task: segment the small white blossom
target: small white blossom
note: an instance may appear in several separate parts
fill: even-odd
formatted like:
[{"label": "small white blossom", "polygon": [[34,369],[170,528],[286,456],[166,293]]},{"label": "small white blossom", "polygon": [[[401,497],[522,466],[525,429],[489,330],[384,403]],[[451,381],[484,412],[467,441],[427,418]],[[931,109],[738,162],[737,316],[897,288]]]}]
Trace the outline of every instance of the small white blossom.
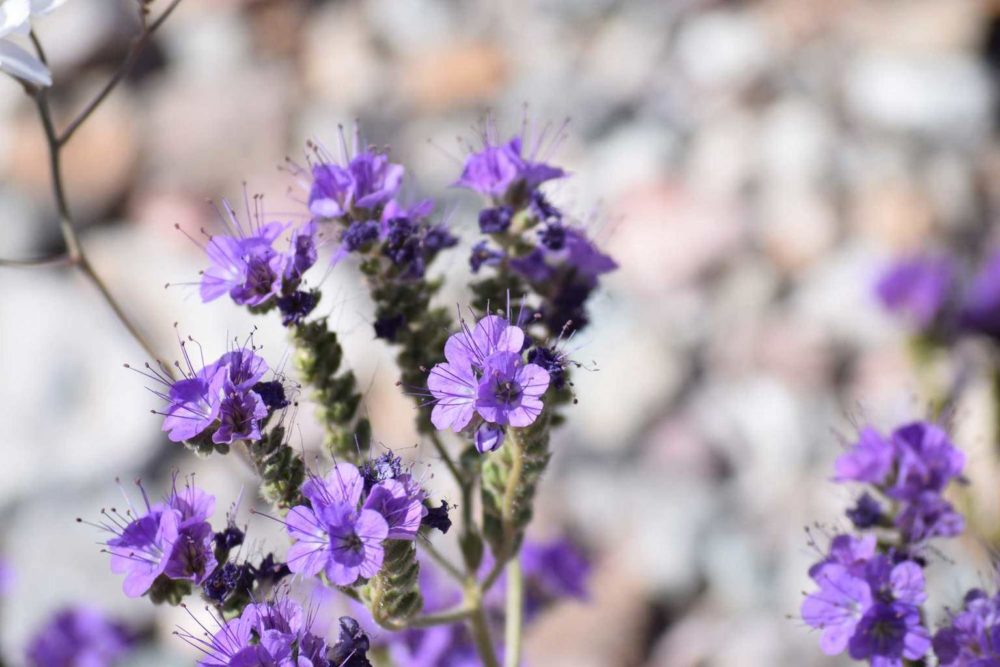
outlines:
[{"label": "small white blossom", "polygon": [[47,14],[62,4],[66,0],[0,0],[0,70],[33,85],[46,87],[52,85],[51,75],[45,64],[25,47],[26,37],[30,31],[32,19]]}]

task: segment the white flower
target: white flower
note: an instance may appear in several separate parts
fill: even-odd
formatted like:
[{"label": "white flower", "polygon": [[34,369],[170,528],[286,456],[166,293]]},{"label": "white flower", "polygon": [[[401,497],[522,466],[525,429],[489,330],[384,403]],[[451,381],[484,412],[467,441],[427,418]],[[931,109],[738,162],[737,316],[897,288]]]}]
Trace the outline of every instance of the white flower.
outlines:
[{"label": "white flower", "polygon": [[21,44],[29,33],[32,19],[47,14],[62,4],[66,0],[0,0],[0,70],[26,82],[38,86],[52,86],[51,74],[48,69],[41,61]]}]

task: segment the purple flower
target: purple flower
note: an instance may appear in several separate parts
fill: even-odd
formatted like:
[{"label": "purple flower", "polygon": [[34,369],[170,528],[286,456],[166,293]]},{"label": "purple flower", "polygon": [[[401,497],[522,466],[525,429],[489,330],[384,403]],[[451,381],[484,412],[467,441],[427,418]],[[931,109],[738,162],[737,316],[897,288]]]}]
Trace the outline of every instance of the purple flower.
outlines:
[{"label": "purple flower", "polygon": [[231,206],[224,201],[225,208],[235,235],[213,235],[204,247],[211,264],[202,275],[200,292],[203,302],[210,302],[228,293],[236,304],[253,306],[262,304],[280,291],[287,258],[272,247],[275,241],[288,226],[283,223],[273,222],[258,226],[247,233],[243,228]]},{"label": "purple flower", "polygon": [[847,517],[851,520],[855,527],[859,529],[865,529],[870,528],[878,524],[883,515],[883,509],[880,503],[868,493],[864,493],[859,499],[855,507],[846,512]]},{"label": "purple flower", "polygon": [[592,290],[597,284],[598,277],[616,269],[619,265],[609,256],[599,251],[583,230],[573,227],[549,225],[541,230],[542,245],[535,248],[525,256],[511,260],[511,267],[533,283],[544,283],[553,279],[561,269],[568,270],[572,276],[572,281]]},{"label": "purple flower", "polygon": [[904,658],[908,660],[918,660],[926,654],[931,645],[931,641],[928,630],[922,625],[918,608],[908,605],[876,603],[869,609],[858,623],[855,633],[849,642],[849,654],[853,660],[870,660],[872,665],[878,667],[902,667]]},{"label": "purple flower", "polygon": [[876,284],[876,294],[887,310],[909,316],[918,327],[926,328],[933,322],[940,312],[951,291],[953,283],[953,270],[951,262],[945,258],[926,256],[919,256],[898,261],[890,267]]},{"label": "purple flower", "polygon": [[941,492],[950,481],[960,477],[965,463],[965,454],[951,443],[946,432],[938,426],[924,422],[916,422],[896,429],[893,434],[893,442],[897,450],[898,470],[896,481],[890,493],[893,497],[912,500],[926,491]]},{"label": "purple flower", "polygon": [[226,369],[222,368],[209,377],[194,376],[182,379],[170,384],[167,396],[169,405],[165,411],[162,428],[172,442],[181,442],[192,439],[202,433],[217,421],[222,403],[222,390],[228,374]]},{"label": "purple flower", "polygon": [[290,326],[299,324],[303,319],[311,313],[319,302],[320,296],[317,291],[308,291],[298,290],[287,295],[279,297],[276,302],[281,313],[283,326]]},{"label": "purple flower", "polygon": [[123,625],[111,620],[94,608],[79,606],[62,609],[57,612],[36,633],[29,641],[26,655],[29,667],[110,667],[129,652],[134,643],[134,637]]},{"label": "purple flower", "polygon": [[369,639],[356,620],[350,617],[344,616],[339,619],[339,638],[332,651],[331,660],[338,667],[372,667],[367,657],[367,653],[370,648],[370,643]]},{"label": "purple flower", "polygon": [[352,222],[342,235],[341,240],[345,248],[349,252],[355,252],[363,249],[369,244],[379,239],[379,222],[372,220],[358,221]]},{"label": "purple flower", "polygon": [[587,599],[586,582],[590,573],[590,563],[576,544],[567,539],[557,539],[550,542],[525,541],[521,553],[521,557],[526,589],[525,596],[525,614],[529,620],[556,601],[564,598]]},{"label": "purple flower", "polygon": [[820,648],[826,655],[835,655],[843,652],[854,634],[860,620],[872,603],[870,588],[865,580],[854,576],[842,565],[828,564],[812,577],[819,586],[819,591],[808,595],[801,606],[801,615],[806,624],[821,631]]},{"label": "purple flower", "polygon": [[146,593],[159,576],[201,583],[217,564],[214,555],[214,534],[206,518],[214,511],[215,498],[190,484],[181,492],[175,488],[164,503],[151,504],[144,490],[140,484],[144,505],[143,514],[131,505],[127,514],[123,515],[114,510],[102,511],[105,521],[97,526],[115,536],[105,542],[111,557],[111,570],[118,574],[125,574],[123,589],[128,597],[138,597]]},{"label": "purple flower", "polygon": [[460,178],[452,185],[469,189],[496,199],[502,199],[511,192],[514,186],[522,187],[527,193],[533,191],[542,183],[565,176],[565,171],[536,160],[537,145],[529,156],[523,155],[522,140],[518,135],[503,145],[495,143],[488,137],[484,137],[484,147],[481,151],[468,155]]},{"label": "purple flower", "polygon": [[184,631],[179,633],[182,639],[203,653],[204,657],[198,663],[199,667],[332,667],[327,657],[327,643],[311,632],[312,619],[305,614],[299,604],[283,596],[269,602],[248,605],[239,617],[226,623],[209,639]]},{"label": "purple flower", "polygon": [[541,396],[547,391],[550,379],[546,370],[534,364],[525,364],[520,354],[509,352],[497,352],[485,360],[482,376],[479,381],[475,409],[487,422],[524,428],[534,422],[543,409]]},{"label": "purple flower", "polygon": [[900,530],[905,540],[911,543],[915,543],[935,537],[953,537],[959,535],[964,529],[964,518],[960,513],[956,512],[951,504],[934,491],[925,491],[908,501],[896,519],[895,524]]},{"label": "purple flower", "polygon": [[[462,331],[449,337],[445,347],[446,362],[437,365],[431,370],[428,380],[428,389],[436,402],[430,419],[436,428],[462,431],[476,413],[485,421],[500,426],[524,427],[533,423],[543,408],[541,397],[549,386],[549,375],[542,367],[522,361],[521,352],[524,342],[524,332],[501,317],[492,315],[482,318],[471,332],[464,324]],[[481,448],[499,445],[501,432],[495,428],[488,428],[477,437],[477,445]]]},{"label": "purple flower", "polygon": [[305,272],[315,264],[318,258],[318,254],[316,241],[317,227],[313,220],[299,226],[293,233],[290,244],[290,248],[284,275],[285,280],[296,282],[300,280]]},{"label": "purple flower", "polygon": [[961,611],[950,615],[949,624],[939,630],[933,638],[933,649],[942,667],[997,667],[1000,663],[1000,596],[989,596],[981,590],[973,589],[966,594]]},{"label": "purple flower", "polygon": [[360,577],[369,578],[378,572],[384,556],[383,542],[388,537],[389,526],[385,518],[377,511],[365,508],[358,509],[364,482],[358,469],[351,464],[340,463],[324,479],[310,478],[303,486],[303,493],[312,506],[299,505],[291,509],[285,520],[289,534],[295,541],[287,554],[287,563],[292,572],[312,576],[323,570],[335,585],[351,585]]},{"label": "purple flower", "polygon": [[354,156],[345,167],[331,163],[316,164],[312,169],[313,180],[309,195],[309,209],[313,215],[323,218],[337,218],[348,214],[354,209],[371,209],[389,202],[398,193],[405,169],[400,165],[389,162],[387,155],[364,151]]},{"label": "purple flower", "polygon": [[960,322],[964,328],[992,336],[1000,335],[1000,251],[993,254],[973,280],[972,284],[964,295],[960,315]]},{"label": "purple flower", "polygon": [[268,409],[259,395],[253,391],[234,391],[226,396],[221,403],[220,412],[220,423],[212,438],[214,444],[231,443],[242,440],[253,441],[260,440],[261,432],[259,427],[260,421],[268,416]]},{"label": "purple flower", "polygon": [[360,578],[371,578],[380,569],[384,555],[383,541],[388,537],[388,524],[379,512],[368,509],[356,510],[353,506],[343,503],[319,507],[316,511],[305,506],[293,507],[285,519],[289,534],[295,541],[287,554],[287,563],[292,572],[313,577],[322,570],[334,585],[352,585]]},{"label": "purple flower", "polygon": [[477,450],[482,453],[493,451],[499,448],[503,443],[506,435],[505,428],[501,425],[487,422],[483,422],[475,431],[474,439]]},{"label": "purple flower", "polygon": [[895,458],[895,451],[892,443],[888,441],[872,427],[865,427],[859,435],[859,439],[850,450],[839,457],[835,464],[835,480],[840,481],[854,481],[880,484],[885,480],[892,468]]},{"label": "purple flower", "polygon": [[361,471],[365,493],[368,493],[374,485],[385,480],[394,479],[404,474],[403,469],[402,460],[391,451],[387,451],[374,459],[370,459],[363,464]]},{"label": "purple flower", "polygon": [[386,479],[373,486],[368,497],[364,503],[364,508],[377,511],[384,518],[388,528],[387,539],[404,540],[414,540],[421,524],[422,519],[428,511],[422,502],[427,495],[409,474],[402,474],[393,479]]}]

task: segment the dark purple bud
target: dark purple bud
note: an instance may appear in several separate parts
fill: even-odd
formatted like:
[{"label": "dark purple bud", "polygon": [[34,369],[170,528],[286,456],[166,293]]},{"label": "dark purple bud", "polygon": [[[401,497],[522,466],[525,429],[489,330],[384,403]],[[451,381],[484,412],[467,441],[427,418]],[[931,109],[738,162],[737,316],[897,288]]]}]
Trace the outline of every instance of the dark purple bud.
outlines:
[{"label": "dark purple bud", "polygon": [[341,667],[372,667],[367,657],[367,653],[370,647],[369,639],[356,620],[350,617],[344,616],[339,619],[340,629],[339,640],[333,647],[330,657],[332,663]]},{"label": "dark purple bud", "polygon": [[481,231],[488,234],[504,232],[510,227],[513,215],[513,209],[509,206],[502,206],[495,208],[491,208],[482,210],[479,215],[479,226]]},{"label": "dark purple bud", "polygon": [[449,517],[449,507],[446,501],[442,500],[440,506],[436,508],[430,507],[427,513],[421,520],[421,526],[439,530],[443,533],[447,533],[451,526],[452,522]]},{"label": "dark purple bud", "polygon": [[276,411],[287,407],[290,403],[285,394],[284,388],[281,382],[277,381],[268,381],[266,382],[259,382],[252,386],[252,390],[258,394],[269,411]]},{"label": "dark purple bud", "polygon": [[318,303],[320,298],[317,292],[300,290],[286,296],[278,297],[277,304],[282,315],[282,323],[285,327],[292,325],[297,324],[310,314]]}]

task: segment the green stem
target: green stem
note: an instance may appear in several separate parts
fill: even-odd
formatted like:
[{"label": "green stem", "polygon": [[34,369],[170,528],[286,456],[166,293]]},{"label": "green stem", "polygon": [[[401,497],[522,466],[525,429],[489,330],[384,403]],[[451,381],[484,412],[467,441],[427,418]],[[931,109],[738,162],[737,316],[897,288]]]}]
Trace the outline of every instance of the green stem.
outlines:
[{"label": "green stem", "polygon": [[480,604],[475,608],[470,617],[471,632],[476,649],[483,663],[484,667],[500,667],[494,649],[485,613]]},{"label": "green stem", "polygon": [[442,554],[428,540],[420,543],[421,548],[440,566],[451,576],[458,581],[464,583],[466,578],[453,563]]},{"label": "green stem", "polygon": [[408,628],[424,628],[433,626],[450,624],[462,621],[471,617],[475,610],[463,605],[454,609],[434,614],[428,614],[410,619],[402,623],[388,622],[381,623],[383,626],[397,631],[404,630]]},{"label": "green stem", "polygon": [[505,646],[504,663],[505,667],[518,667],[520,660],[523,622],[524,595],[522,566],[519,558],[512,558],[507,567],[507,583],[505,633]]},{"label": "green stem", "polygon": [[515,504],[517,492],[520,485],[524,465],[523,446],[518,430],[513,428],[508,431],[511,465],[501,506],[501,512],[503,531],[503,559],[508,560],[516,555],[515,544],[516,539]]}]

